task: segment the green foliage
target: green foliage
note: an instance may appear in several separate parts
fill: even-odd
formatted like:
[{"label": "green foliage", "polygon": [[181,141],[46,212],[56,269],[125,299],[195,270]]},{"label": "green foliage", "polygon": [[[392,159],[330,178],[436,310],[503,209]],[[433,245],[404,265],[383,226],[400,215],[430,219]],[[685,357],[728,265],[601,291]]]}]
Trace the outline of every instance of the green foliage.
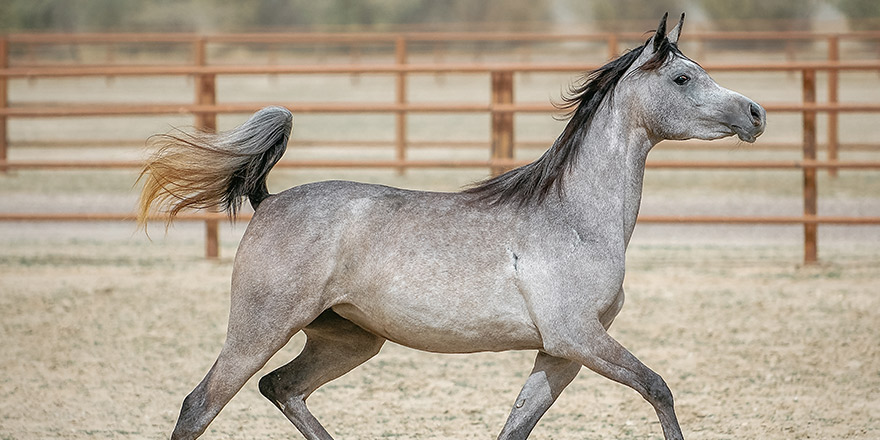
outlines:
[{"label": "green foliage", "polygon": [[491,0],[479,1],[457,0],[426,0],[423,7],[418,9],[418,16],[412,16],[414,22],[441,22],[452,23],[459,21],[466,23],[522,23],[535,22],[548,19],[550,15],[550,0]]},{"label": "green foliage", "polygon": [[392,25],[420,24],[487,23],[519,23],[546,20],[549,16],[550,0],[485,0],[481,1],[463,0],[325,0],[318,2],[311,0],[252,0],[255,12],[251,25],[256,26],[281,27],[293,25],[303,27],[363,27],[378,29]]},{"label": "green foliage", "polygon": [[0,2],[0,24],[3,30],[16,30],[33,29],[40,30],[49,28],[60,24],[69,9],[66,5],[50,0],[34,0],[30,1],[14,0]]},{"label": "green foliage", "polygon": [[875,30],[880,29],[880,1],[876,0],[836,0],[832,4],[847,17],[851,28],[861,30]]},{"label": "green foliage", "polygon": [[595,20],[600,29],[608,31],[633,30],[633,21],[648,22],[654,27],[664,13],[669,13],[672,20],[676,20],[681,12],[685,11],[683,0],[660,0],[647,2],[643,0],[592,0],[592,13]]},{"label": "green foliage", "polygon": [[314,28],[327,27],[335,28],[358,27],[379,30],[385,27],[411,24],[415,25],[424,24],[438,25],[458,23],[478,24],[483,23],[519,23],[544,20],[549,17],[549,0],[486,0],[482,1],[460,0],[325,0],[321,1],[307,0],[252,0],[247,3],[253,13],[248,25],[254,27],[280,28],[293,26]]},{"label": "green foliage", "polygon": [[381,30],[388,26],[429,24],[439,26],[463,23],[476,26],[487,25],[510,24],[520,29],[523,23],[546,21],[550,16],[551,0],[254,0],[0,0],[0,31],[247,31],[327,28],[331,29],[362,28]]},{"label": "green foliage", "polygon": [[131,15],[139,10],[142,3],[136,0],[2,0],[0,4],[0,31],[84,31],[123,30]]},{"label": "green foliage", "polygon": [[403,26],[417,29],[524,30],[535,24],[545,24],[555,21],[576,26],[592,19],[601,30],[651,29],[665,11],[675,18],[680,12],[701,8],[717,29],[727,30],[774,29],[803,29],[821,3],[831,3],[850,19],[851,26],[858,29],[877,28],[880,23],[880,0],[657,0],[653,1],[637,0],[0,0],[0,31],[84,32],[89,31],[257,31],[300,29],[344,30],[349,29],[384,30]]},{"label": "green foliage", "polygon": [[807,23],[812,17],[820,2],[819,0],[739,0],[735,1],[725,0],[698,0],[699,4],[718,29],[734,31],[739,30],[789,30],[807,28]]}]

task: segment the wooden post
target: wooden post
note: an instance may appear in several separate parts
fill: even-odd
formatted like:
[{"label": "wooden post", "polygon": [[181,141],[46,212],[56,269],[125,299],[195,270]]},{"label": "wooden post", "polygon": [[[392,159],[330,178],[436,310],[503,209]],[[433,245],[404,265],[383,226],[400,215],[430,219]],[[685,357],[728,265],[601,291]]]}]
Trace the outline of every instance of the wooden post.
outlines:
[{"label": "wooden post", "polygon": [[[497,111],[493,107],[499,104],[513,104],[513,71],[492,71],[491,76],[491,97],[493,108],[491,115],[491,158],[512,160],[514,156],[514,113]],[[495,177],[511,169],[505,166],[493,166],[490,173]]]},{"label": "wooden post", "polygon": [[[803,168],[803,185],[804,217],[815,217],[817,213],[817,196],[816,167]],[[805,110],[803,114],[803,160],[812,161],[816,160],[816,110]],[[804,264],[813,264],[817,262],[817,223],[804,223]],[[803,102],[807,105],[816,103],[816,70],[803,70]]]},{"label": "wooden post", "polygon": [[619,40],[618,35],[614,33],[610,33],[607,38],[608,52],[608,60],[613,59],[617,57],[619,52]]},{"label": "wooden post", "polygon": [[785,45],[786,59],[789,63],[793,63],[796,59],[796,55],[797,51],[794,42],[789,38],[785,38]]},{"label": "wooden post", "polygon": [[[395,156],[396,160],[401,161],[406,160],[407,136],[407,126],[406,111],[400,108],[396,113]],[[407,76],[405,72],[401,71],[397,73],[396,82],[396,104],[403,107],[407,101]],[[395,59],[396,65],[402,67],[407,63],[407,44],[404,36],[398,36],[395,43]],[[405,167],[398,167],[397,172],[402,175],[405,171]]]},{"label": "wooden post", "polygon": [[[828,127],[827,160],[830,162],[836,162],[838,158],[839,137],[838,132],[838,113],[831,109],[828,113]],[[833,68],[828,71],[828,103],[833,104],[838,104],[838,70]],[[839,37],[836,35],[831,35],[828,41],[828,60],[835,63],[839,61]],[[837,168],[829,167],[828,172],[831,178],[837,177],[838,172]]]},{"label": "wooden post", "polygon": [[[433,42],[433,62],[436,64],[440,64],[444,62],[445,57],[446,45],[448,43],[441,41]],[[445,84],[446,73],[441,72],[435,72],[434,75],[435,81],[439,84]]]},{"label": "wooden post", "polygon": [[[106,44],[106,59],[107,65],[111,65],[115,64],[115,50],[114,43],[110,42]],[[115,78],[112,74],[105,77],[105,83],[109,86],[114,83]]]},{"label": "wooden post", "polygon": [[706,47],[708,44],[705,36],[702,36],[698,38],[689,38],[689,41],[692,41],[694,45],[693,53],[695,54],[695,59],[699,59],[701,60],[706,58],[705,54],[706,52]]},{"label": "wooden post", "polygon": [[[8,159],[7,121],[7,116],[0,116],[0,165],[0,173],[4,173],[7,171],[6,162]],[[6,109],[8,106],[8,79],[5,75],[0,78],[0,109]],[[4,36],[0,36],[0,69],[6,69],[8,66],[8,42]]]},{"label": "wooden post", "polygon": [[[361,63],[361,46],[356,42],[352,42],[349,48],[351,60],[350,63],[354,65]],[[351,84],[354,85],[359,85],[361,76],[358,72],[353,72],[350,76]]]},{"label": "wooden post", "polygon": [[[195,99],[197,105],[214,105],[216,102],[216,92],[215,75],[211,74],[196,74],[195,91]],[[203,131],[216,132],[216,113],[198,113],[196,116],[196,128]],[[206,41],[202,38],[198,38],[195,43],[195,64],[199,67],[207,66]]]},{"label": "wooden post", "polygon": [[[215,74],[197,74],[195,84],[195,100],[197,105],[214,105],[216,101],[216,87]],[[205,220],[206,244],[205,250],[206,258],[214,259],[219,257],[219,220]],[[204,113],[198,112],[195,118],[195,128],[207,132],[215,132],[217,128],[216,119],[216,113]],[[194,50],[195,66],[207,66],[206,43],[205,38],[199,38],[195,42]]]}]

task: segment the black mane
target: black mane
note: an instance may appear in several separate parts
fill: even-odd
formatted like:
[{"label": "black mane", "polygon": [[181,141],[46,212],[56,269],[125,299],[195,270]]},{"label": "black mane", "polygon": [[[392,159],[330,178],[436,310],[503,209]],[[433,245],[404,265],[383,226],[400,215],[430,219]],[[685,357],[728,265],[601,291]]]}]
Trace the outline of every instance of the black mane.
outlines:
[{"label": "black mane", "polygon": [[[502,204],[513,203],[521,207],[534,202],[539,204],[544,201],[554,187],[561,196],[563,191],[562,178],[576,163],[581,144],[595,114],[606,96],[612,94],[618,82],[650,43],[650,39],[645,45],[630,51],[596,70],[585,75],[579,85],[572,85],[567,94],[563,95],[561,103],[556,105],[560,110],[566,110],[569,121],[560,135],[551,147],[536,161],[498,176],[478,183],[463,191],[477,196],[478,200],[487,201],[491,204]],[[675,44],[664,38],[657,45],[655,55],[638,69],[644,71],[654,71],[664,65],[671,56],[683,56]]]}]

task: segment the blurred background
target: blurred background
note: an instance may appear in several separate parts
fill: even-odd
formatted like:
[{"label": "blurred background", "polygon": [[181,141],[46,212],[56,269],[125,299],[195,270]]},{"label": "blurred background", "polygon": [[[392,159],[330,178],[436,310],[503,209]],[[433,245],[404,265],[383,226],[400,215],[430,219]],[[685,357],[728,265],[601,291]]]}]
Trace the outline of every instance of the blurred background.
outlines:
[{"label": "blurred background", "polygon": [[[5,32],[0,53],[6,67],[0,111],[3,143],[0,154],[8,169],[0,177],[0,221],[0,236],[94,236],[91,220],[127,220],[137,197],[137,168],[147,153],[147,138],[175,127],[223,130],[239,125],[251,111],[268,104],[286,105],[295,112],[296,124],[286,157],[269,177],[273,192],[309,181],[337,178],[359,180],[413,188],[450,191],[535,158],[550,145],[565,123],[552,106],[581,74],[644,42],[664,12],[688,14],[681,50],[705,66],[720,84],[749,96],[769,108],[768,129],[757,145],[746,147],[735,139],[711,143],[662,143],[651,156],[639,233],[647,239],[770,240],[811,247],[811,237],[825,236],[827,245],[876,233],[880,184],[876,178],[878,105],[880,79],[874,70],[880,51],[880,2],[864,0],[745,1],[525,0],[492,1],[442,0],[242,0],[7,0],[0,3],[0,30]],[[805,234],[800,220],[809,212],[840,220]],[[222,223],[218,246],[234,247],[243,227]],[[840,170],[801,168],[798,161],[815,159],[850,163]],[[516,114],[501,116],[490,109],[496,104],[516,106]],[[171,231],[190,230],[191,239],[201,240],[198,224],[187,223]],[[104,227],[126,237],[131,223],[117,222]],[[690,213],[712,221],[677,221]],[[804,112],[813,101],[824,107],[819,112]],[[748,161],[764,161],[757,168],[744,166]],[[419,67],[419,71],[400,71],[401,66]]]},{"label": "blurred background", "polygon": [[[665,378],[674,392],[685,437],[726,440],[736,438],[877,440],[880,436],[880,294],[880,0],[0,0],[0,439],[134,439],[167,437],[183,398],[211,364],[224,339],[233,259],[250,212],[234,223],[215,213],[196,212],[168,227],[151,222],[146,236],[132,221],[139,193],[138,177],[152,135],[176,129],[225,130],[237,126],[262,105],[285,105],[294,112],[294,131],[284,158],[269,175],[270,192],[318,180],[347,179],[425,190],[452,191],[540,156],[567,123],[552,105],[587,72],[645,41],[663,13],[688,13],[679,48],[706,69],[718,83],[756,100],[768,110],[768,129],[758,141],[662,142],[649,154],[640,219],[627,254],[626,304],[611,333]],[[337,438],[485,439],[499,430],[533,360],[534,352],[449,356],[417,352],[388,343],[376,359],[314,393],[309,406]],[[657,438],[660,434],[653,410],[632,391],[584,371],[536,427],[535,438]],[[287,438],[294,430],[250,382],[212,424],[204,438]],[[300,333],[256,377],[290,360],[304,345]]]},{"label": "blurred background", "polygon": [[120,32],[124,31],[211,32],[303,31],[504,30],[561,30],[596,31],[648,29],[663,12],[687,11],[693,30],[817,30],[828,31],[877,29],[880,24],[880,4],[871,0],[746,0],[734,2],[719,0],[665,0],[652,2],[635,0],[507,0],[468,1],[464,0],[202,0],[6,0],[0,4],[0,30],[50,32]]}]

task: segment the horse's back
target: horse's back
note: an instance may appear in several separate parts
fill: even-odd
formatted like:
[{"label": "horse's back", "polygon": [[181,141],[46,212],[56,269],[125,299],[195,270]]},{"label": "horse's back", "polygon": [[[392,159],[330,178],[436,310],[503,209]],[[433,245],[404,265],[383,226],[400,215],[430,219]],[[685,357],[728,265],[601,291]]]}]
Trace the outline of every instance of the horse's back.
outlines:
[{"label": "horse's back", "polygon": [[254,214],[241,241],[236,257],[235,272],[255,276],[259,273],[284,278],[282,274],[295,272],[304,282],[313,282],[314,277],[328,276],[333,264],[341,236],[351,223],[358,220],[359,201],[375,197],[382,192],[394,189],[386,187],[339,181],[329,181],[308,184],[291,188],[266,199]]}]

